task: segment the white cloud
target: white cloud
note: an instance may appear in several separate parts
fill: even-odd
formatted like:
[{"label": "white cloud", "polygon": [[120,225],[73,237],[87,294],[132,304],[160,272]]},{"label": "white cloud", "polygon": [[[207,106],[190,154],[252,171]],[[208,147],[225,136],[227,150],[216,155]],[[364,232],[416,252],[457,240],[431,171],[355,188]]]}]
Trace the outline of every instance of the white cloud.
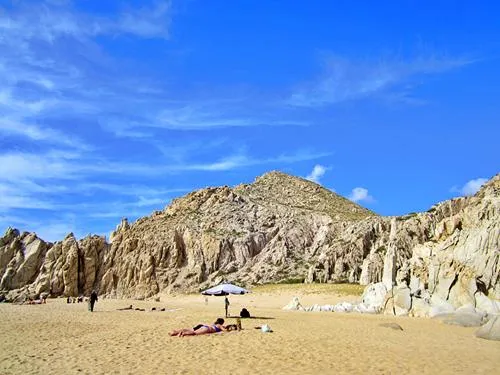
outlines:
[{"label": "white cloud", "polygon": [[408,97],[408,88],[403,85],[416,78],[421,76],[440,73],[472,63],[473,61],[462,58],[452,58],[444,56],[422,55],[412,59],[384,59],[377,61],[355,61],[329,56],[325,62],[325,70],[322,77],[313,82],[307,84],[295,91],[288,100],[288,104],[299,107],[320,107],[350,100],[360,99],[383,93],[392,92],[391,98],[400,97],[403,90],[405,92],[403,97]]},{"label": "white cloud", "polygon": [[309,175],[305,178],[307,179],[314,182],[319,183],[320,178],[324,175],[327,169],[323,166],[318,164],[316,165],[315,165],[313,169]]},{"label": "white cloud", "polygon": [[473,179],[464,184],[463,186],[459,188],[455,186],[450,189],[451,192],[455,192],[465,196],[470,196],[476,194],[480,189],[482,185],[486,183],[489,180],[485,178],[476,178],[478,179]]},{"label": "white cloud", "polygon": [[[157,103],[153,100],[148,103],[152,108],[147,111],[129,116],[126,112],[126,108],[122,108],[127,116],[120,118],[109,116],[103,118],[100,122],[102,127],[112,132],[118,136],[143,139],[151,136],[151,131],[156,129],[179,130],[185,131],[251,127],[264,126],[308,126],[309,122],[293,120],[283,120],[264,116],[256,118],[254,114],[244,115],[245,109],[237,108],[229,108],[216,101],[193,103],[188,105],[180,104],[171,105],[167,110],[164,103]],[[135,101],[134,94],[129,98],[122,98],[121,102],[130,100]],[[130,108],[137,109],[137,105],[129,105]],[[130,117],[141,117],[131,121]],[[217,107],[225,109],[213,109]]]},{"label": "white cloud", "polygon": [[67,181],[78,180],[83,184],[84,178],[95,177],[104,174],[110,175],[145,176],[158,176],[168,173],[176,173],[188,171],[226,171],[250,166],[272,164],[288,164],[297,162],[317,159],[329,155],[328,153],[314,153],[304,152],[267,158],[253,158],[240,154],[231,155],[212,162],[201,163],[181,161],[169,164],[162,162],[157,164],[145,163],[126,163],[92,156],[77,150],[71,152],[56,150],[40,153],[33,153],[13,152],[0,154],[0,181],[9,181],[13,183],[20,180],[34,181],[41,180],[59,179]]},{"label": "white cloud", "polygon": [[21,6],[11,10],[0,12],[0,36],[0,42],[4,42],[14,36],[16,43],[33,40],[41,40],[52,44],[58,39],[66,37],[82,40],[97,36],[114,36],[122,34],[128,34],[145,38],[167,38],[170,25],[170,1],[159,1],[154,7],[148,8],[144,7],[137,9],[130,8],[113,17],[104,17],[98,14],[76,12],[69,3],[56,4],[47,2],[36,5]]},{"label": "white cloud", "polygon": [[14,193],[8,194],[3,192],[0,196],[0,212],[5,212],[12,209],[42,209],[46,210],[55,208],[53,204],[44,201],[39,198],[37,198],[30,196],[26,196]]},{"label": "white cloud", "polygon": [[362,187],[357,187],[353,189],[352,190],[352,191],[348,198],[352,201],[355,202],[362,202],[370,203],[374,202],[374,198],[370,195],[367,189]]},{"label": "white cloud", "polygon": [[15,120],[5,117],[0,119],[0,134],[23,137],[33,141],[42,141],[56,145],[56,144],[80,149],[89,149],[89,146],[77,138],[71,137],[57,130],[46,127],[42,127],[36,124],[29,124],[23,121],[25,120]]},{"label": "white cloud", "polygon": [[77,174],[69,160],[61,155],[52,155],[49,153],[38,154],[30,153],[6,153],[0,155],[0,181],[3,180],[15,181],[23,179],[31,179],[29,180],[58,178],[69,179],[76,178]]}]

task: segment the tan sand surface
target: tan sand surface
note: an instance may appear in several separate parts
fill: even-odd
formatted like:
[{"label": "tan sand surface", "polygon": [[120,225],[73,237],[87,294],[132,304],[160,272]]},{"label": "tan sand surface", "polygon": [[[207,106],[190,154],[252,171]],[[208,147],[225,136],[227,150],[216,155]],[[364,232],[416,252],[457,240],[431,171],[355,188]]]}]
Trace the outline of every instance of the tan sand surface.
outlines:
[{"label": "tan sand surface", "polygon": [[[447,374],[500,374],[500,343],[474,338],[474,329],[446,325],[436,320],[322,312],[289,312],[280,310],[294,295],[298,295],[304,305],[334,303],[344,300],[355,301],[358,297],[347,297],[330,289],[284,288],[262,288],[247,296],[230,296],[232,314],[237,314],[244,305],[253,315],[261,318],[242,320],[244,331],[203,336],[179,338],[167,336],[172,328],[189,327],[201,322],[210,322],[223,315],[224,303],[222,297],[208,297],[208,305],[202,295],[162,296],[161,302],[100,299],[93,314],[89,312],[85,303],[67,304],[64,299],[48,300],[47,305],[20,305],[0,304],[0,374],[286,374]],[[398,331],[379,326],[385,322],[397,322],[405,331]],[[264,333],[252,327],[269,324],[275,332]],[[147,311],[116,311],[131,304]],[[152,307],[168,309],[166,311],[151,311]],[[236,319],[228,319],[229,324]]]}]

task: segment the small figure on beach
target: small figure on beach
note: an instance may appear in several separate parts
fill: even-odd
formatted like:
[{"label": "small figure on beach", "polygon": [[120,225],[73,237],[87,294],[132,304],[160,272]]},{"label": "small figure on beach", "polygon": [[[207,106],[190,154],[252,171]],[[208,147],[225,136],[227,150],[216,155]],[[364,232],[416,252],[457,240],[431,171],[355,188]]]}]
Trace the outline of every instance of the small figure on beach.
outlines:
[{"label": "small figure on beach", "polygon": [[240,312],[240,317],[243,318],[250,318],[250,314],[248,310],[245,308],[243,308]]},{"label": "small figure on beach", "polygon": [[30,298],[23,303],[24,304],[35,305],[41,304],[45,304],[47,300],[41,297],[38,299],[36,299],[34,300]]},{"label": "small figure on beach", "polygon": [[177,337],[190,336],[208,334],[221,332],[223,331],[227,331],[227,329],[224,325],[224,318],[219,318],[212,324],[199,324],[193,328],[189,328],[174,330],[168,333],[171,336],[179,336]]},{"label": "small figure on beach", "polygon": [[94,308],[95,302],[99,301],[98,300],[98,296],[96,291],[94,290],[93,290],[90,296],[89,305],[90,310],[92,313]]},{"label": "small figure on beach", "polygon": [[129,305],[128,307],[122,308],[121,308],[116,309],[122,311],[125,310],[133,310],[133,305]]},{"label": "small figure on beach", "polygon": [[225,316],[227,319],[228,315],[228,310],[230,303],[226,295],[225,300]]}]

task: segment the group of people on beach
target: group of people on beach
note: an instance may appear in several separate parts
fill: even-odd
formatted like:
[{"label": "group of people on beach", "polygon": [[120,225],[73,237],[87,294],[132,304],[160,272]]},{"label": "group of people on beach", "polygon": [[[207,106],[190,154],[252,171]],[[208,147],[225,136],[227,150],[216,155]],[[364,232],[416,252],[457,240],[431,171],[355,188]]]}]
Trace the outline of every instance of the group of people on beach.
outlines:
[{"label": "group of people on beach", "polygon": [[88,305],[89,311],[93,312],[94,306],[96,301],[97,302],[98,301],[98,297],[97,293],[94,289],[91,293],[90,297],[87,299],[83,297],[85,296],[74,297],[68,296],[66,300],[68,304],[77,302],[80,303],[86,301],[88,301]]}]

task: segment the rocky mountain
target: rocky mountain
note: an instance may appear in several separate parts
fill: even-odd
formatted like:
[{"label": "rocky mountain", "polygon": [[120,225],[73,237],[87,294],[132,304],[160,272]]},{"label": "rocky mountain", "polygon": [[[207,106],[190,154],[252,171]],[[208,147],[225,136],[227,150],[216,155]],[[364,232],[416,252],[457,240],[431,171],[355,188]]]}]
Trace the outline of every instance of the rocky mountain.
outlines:
[{"label": "rocky mountain", "polygon": [[395,286],[406,286],[411,294],[428,292],[441,295],[447,300],[463,298],[463,288],[472,293],[479,288],[490,297],[500,298],[500,245],[500,175],[495,176],[473,197],[458,198],[438,204],[427,212],[399,217],[381,217],[312,182],[278,172],[270,172],[256,179],[252,184],[199,190],[177,199],[164,209],[130,224],[124,219],[112,234],[109,243],[102,237],[95,236],[77,240],[70,234],[62,241],[53,244],[44,242],[35,235],[11,229],[0,239],[0,290],[11,300],[47,293],[53,296],[87,294],[93,289],[109,296],[143,298],[162,292],[196,290],[225,280],[249,285],[267,282],[358,282],[362,284],[382,282],[389,291]]}]

